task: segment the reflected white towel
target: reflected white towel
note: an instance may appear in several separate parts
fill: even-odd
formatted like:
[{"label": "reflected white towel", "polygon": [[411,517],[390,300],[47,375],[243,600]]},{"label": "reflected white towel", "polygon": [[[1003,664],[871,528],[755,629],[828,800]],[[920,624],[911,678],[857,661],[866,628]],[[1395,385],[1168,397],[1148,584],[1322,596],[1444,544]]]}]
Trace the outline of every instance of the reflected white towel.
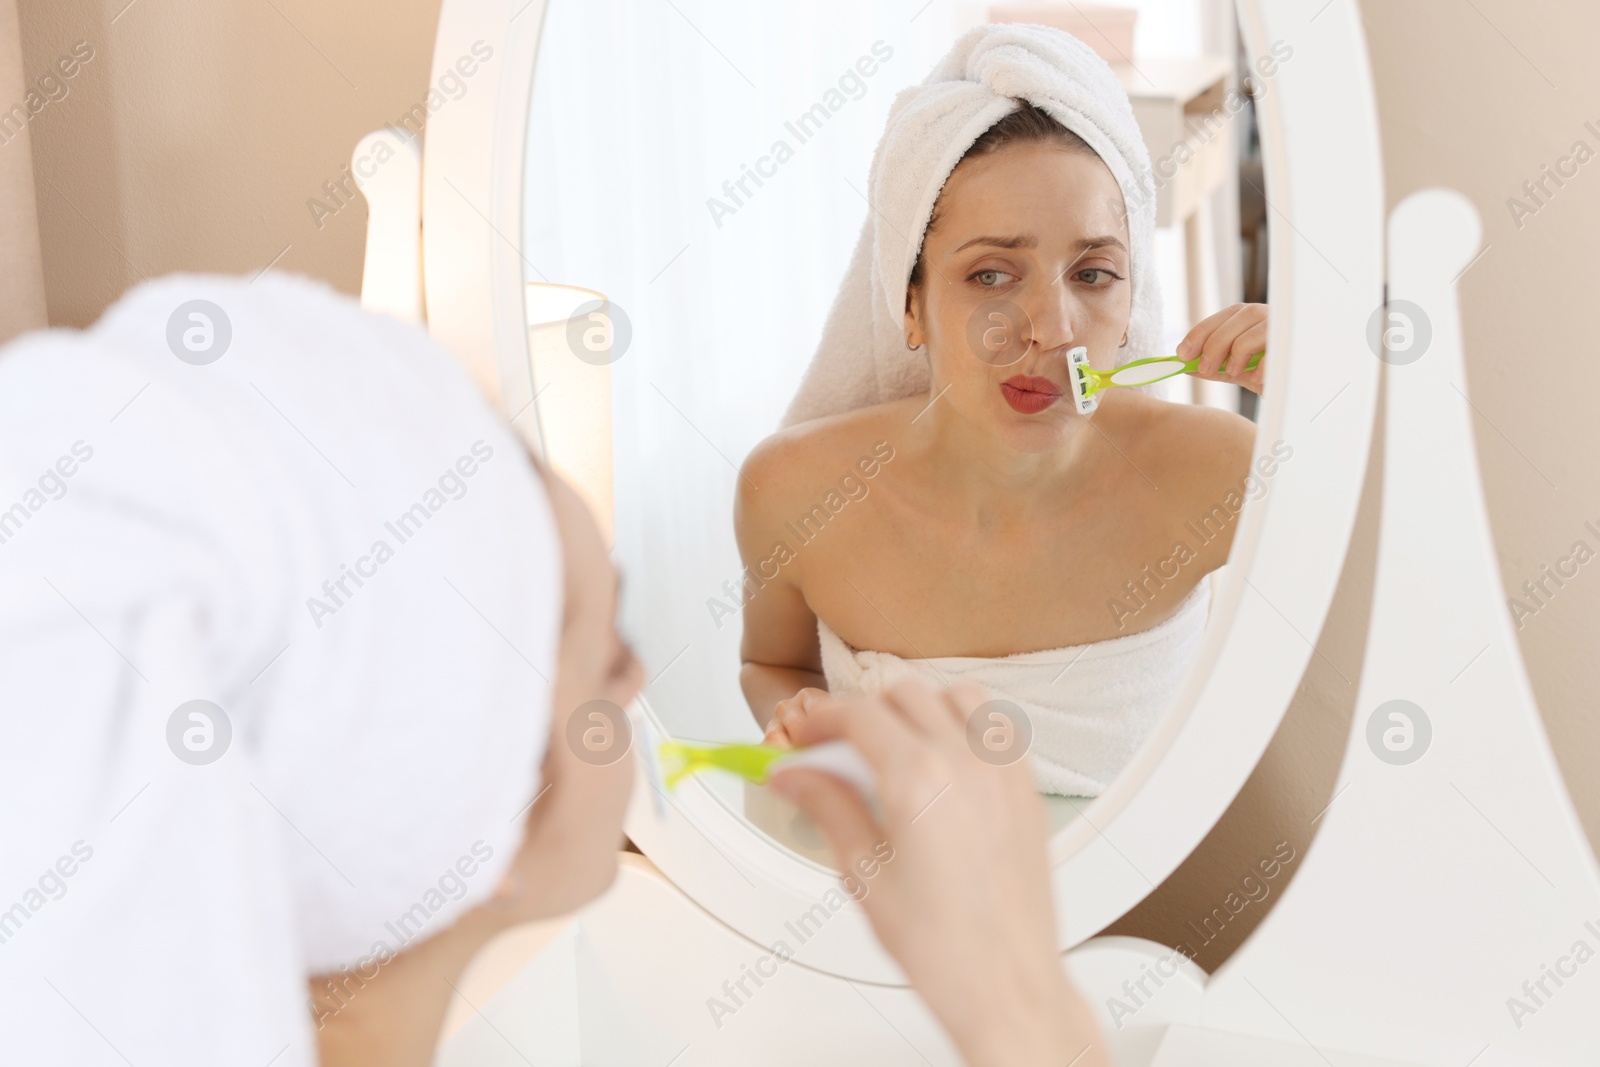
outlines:
[{"label": "reflected white towel", "polygon": [[1172,617],[1145,631],[1092,644],[992,658],[970,657],[903,658],[887,653],[852,649],[819,618],[818,626],[824,672],[830,693],[877,692],[907,677],[942,686],[961,680],[976,681],[1023,710],[1033,730],[1030,750],[1037,787],[1044,793],[1091,797],[1099,795],[1128,762],[1157,721],[1184,678],[1201,641],[1210,603],[1210,578],[1201,580]]},{"label": "reflected white towel", "polygon": [[[561,559],[548,501],[525,453],[446,352],[417,329],[369,314],[321,283],[270,274],[256,281],[173,275],[131,290],[91,330],[34,333],[0,350],[0,795],[6,825],[0,857],[0,1063],[309,1065],[316,1062],[306,976],[364,962],[369,979],[389,953],[443,929],[494,890],[522,841],[521,811],[534,794],[545,741],[561,598]],[[212,301],[232,324],[229,348],[209,366],[182,362],[169,347],[169,319],[192,300]],[[219,760],[195,766],[177,755],[206,749],[205,724],[183,717],[170,744],[174,710],[196,698],[221,706],[233,735]],[[203,345],[206,325],[183,314],[177,326]]]},{"label": "reflected white towel", "polygon": [[1100,155],[1121,187],[1130,229],[1132,312],[1128,344],[1116,353],[1120,362],[1160,354],[1161,302],[1153,261],[1155,198],[1149,155],[1127,95],[1109,66],[1088,46],[1060,29],[1028,24],[990,24],[966,31],[923,83],[901,91],[896,97],[869,172],[866,219],[813,360],[783,420],[786,426],[928,391],[929,377],[926,353],[905,348],[904,314],[907,285],[937,196],[963,154],[984,131],[1017,107],[1016,98],[1031,101],[1084,140]]}]

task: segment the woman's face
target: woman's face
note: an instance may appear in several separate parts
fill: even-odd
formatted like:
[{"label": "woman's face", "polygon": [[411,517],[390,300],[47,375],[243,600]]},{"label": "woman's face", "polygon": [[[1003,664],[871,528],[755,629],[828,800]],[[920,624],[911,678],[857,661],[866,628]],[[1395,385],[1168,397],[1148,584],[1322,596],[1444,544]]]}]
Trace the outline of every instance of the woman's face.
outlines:
[{"label": "woman's face", "polygon": [[505,920],[524,921],[567,912],[593,899],[614,880],[636,757],[621,713],[643,687],[643,668],[616,630],[619,581],[593,517],[576,492],[558,476],[536,465],[546,484],[562,548],[565,574],[563,625],[551,703],[551,733],[542,771],[541,792],[527,815],[525,839],[500,898],[492,904]]},{"label": "woman's face", "polygon": [[959,164],[943,188],[937,206],[938,225],[925,236],[922,285],[909,293],[906,327],[914,343],[926,342],[931,362],[933,389],[966,422],[988,431],[1019,451],[1044,452],[1061,446],[1081,421],[1071,400],[1066,352],[1085,345],[1094,366],[1111,367],[1130,319],[1129,240],[1121,189],[1099,156],[1047,143],[1014,144]]}]

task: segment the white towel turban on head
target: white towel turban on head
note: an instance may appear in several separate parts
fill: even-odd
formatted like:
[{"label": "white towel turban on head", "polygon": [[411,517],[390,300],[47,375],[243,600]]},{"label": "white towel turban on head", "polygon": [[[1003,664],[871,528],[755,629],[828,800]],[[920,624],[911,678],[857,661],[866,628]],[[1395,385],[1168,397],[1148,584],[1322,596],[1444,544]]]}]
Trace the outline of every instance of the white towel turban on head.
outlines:
[{"label": "white towel turban on head", "polygon": [[884,133],[873,157],[868,181],[870,210],[813,360],[783,421],[786,426],[924,392],[930,384],[926,355],[905,348],[904,313],[907,287],[937,196],[963,155],[985,131],[1026,99],[1084,140],[1105,162],[1121,188],[1131,237],[1132,316],[1128,343],[1118,354],[1120,362],[1156,354],[1161,335],[1161,300],[1152,264],[1155,203],[1148,152],[1126,94],[1113,71],[1090,47],[1061,30],[1028,24],[990,24],[965,32],[922,84],[902,90],[893,101]]},{"label": "white towel turban on head", "polygon": [[[0,803],[5,825],[0,861],[0,1063],[311,1065],[316,1059],[306,977],[345,967],[370,980],[391,956],[440,931],[493,892],[519,847],[547,736],[562,594],[562,558],[548,498],[525,452],[447,354],[419,330],[369,313],[319,283],[270,274],[255,281],[179,275],[138,286],[88,330],[38,332],[0,349]],[[343,1001],[362,996],[359,979],[340,990]]]}]

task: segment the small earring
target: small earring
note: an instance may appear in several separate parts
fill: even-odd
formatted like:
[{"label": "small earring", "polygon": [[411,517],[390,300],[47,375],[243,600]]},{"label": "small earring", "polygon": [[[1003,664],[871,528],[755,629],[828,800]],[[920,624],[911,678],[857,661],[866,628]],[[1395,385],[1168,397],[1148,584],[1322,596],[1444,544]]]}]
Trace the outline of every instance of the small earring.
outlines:
[{"label": "small earring", "polygon": [[1129,339],[1128,332],[1125,331],[1124,335],[1118,348],[1123,348],[1127,346]]},{"label": "small earring", "polygon": [[921,346],[913,346],[911,343],[911,334],[908,332],[905,339],[905,346],[908,351],[917,351]]}]

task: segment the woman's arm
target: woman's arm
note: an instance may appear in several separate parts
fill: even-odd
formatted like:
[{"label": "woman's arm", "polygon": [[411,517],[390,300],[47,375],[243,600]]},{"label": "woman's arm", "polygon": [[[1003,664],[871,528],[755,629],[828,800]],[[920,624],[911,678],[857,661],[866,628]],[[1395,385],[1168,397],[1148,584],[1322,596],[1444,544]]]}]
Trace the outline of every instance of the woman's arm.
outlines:
[{"label": "woman's arm", "polygon": [[734,526],[744,570],[742,588],[741,688],[758,724],[769,730],[786,705],[804,703],[808,696],[826,695],[817,630],[817,619],[806,600],[800,584],[800,560],[791,552],[774,551],[785,540],[775,516],[783,514],[788,484],[784,475],[795,461],[782,441],[770,439],[753,450],[742,469],[735,501]]},{"label": "woman's arm", "polygon": [[783,718],[778,714],[783,704],[796,698],[805,699],[802,695],[808,690],[826,696],[826,679],[820,672],[802,669],[781,667],[747,661],[742,664],[740,675],[741,688],[758,724],[770,732],[775,719]]}]

